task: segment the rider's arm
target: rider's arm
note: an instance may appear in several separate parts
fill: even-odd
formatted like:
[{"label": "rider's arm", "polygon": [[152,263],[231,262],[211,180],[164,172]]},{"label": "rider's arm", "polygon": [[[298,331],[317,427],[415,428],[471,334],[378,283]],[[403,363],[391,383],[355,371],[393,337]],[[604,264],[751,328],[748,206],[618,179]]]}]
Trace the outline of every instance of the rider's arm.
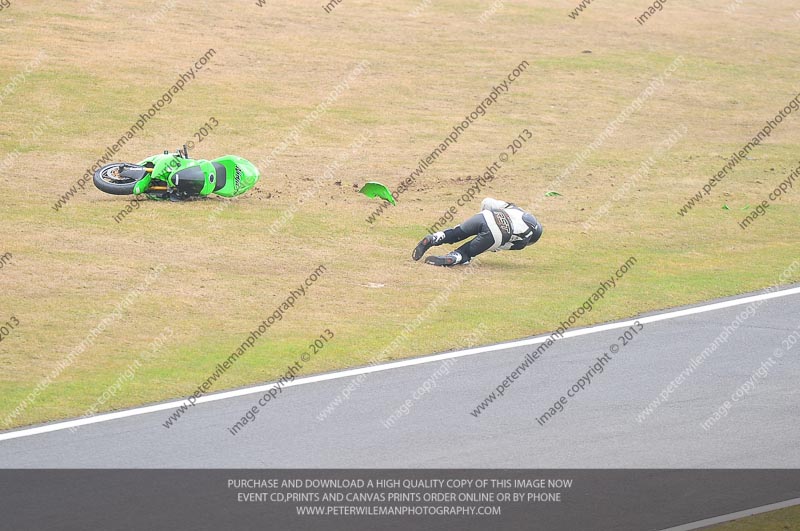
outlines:
[{"label": "rider's arm", "polygon": [[498,250],[521,250],[538,240],[541,235],[541,227],[534,216],[526,212],[523,214],[522,218],[529,229],[523,234],[516,234],[511,237],[510,241],[498,248]]},{"label": "rider's arm", "polygon": [[482,201],[481,206],[481,210],[487,210],[492,211],[499,210],[513,206],[509,203],[488,197]]},{"label": "rider's arm", "polygon": [[509,250],[520,250],[524,249],[530,242],[531,238],[530,236],[520,240],[519,240],[513,243],[509,248]]}]

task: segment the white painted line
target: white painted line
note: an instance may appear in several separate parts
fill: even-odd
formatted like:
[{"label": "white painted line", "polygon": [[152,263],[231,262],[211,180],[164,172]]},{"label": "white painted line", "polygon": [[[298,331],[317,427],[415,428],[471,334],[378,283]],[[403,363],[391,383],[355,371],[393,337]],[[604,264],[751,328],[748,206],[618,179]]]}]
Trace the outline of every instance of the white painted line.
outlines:
[{"label": "white painted line", "polygon": [[[382,364],[299,378],[285,384],[284,388],[350,377],[467,356],[533,345],[545,342],[551,335],[547,334],[522,340],[403,360]],[[662,313],[619,322],[609,323],[567,331],[559,341],[563,339],[628,327],[638,321],[643,324],[678,318],[748,304],[754,302],[800,294],[800,286],[789,289],[765,293],[679,310],[669,311]],[[60,422],[8,432],[0,433],[0,441],[35,435],[165,410],[175,409],[186,403],[186,399]],[[196,400],[196,404],[211,402],[268,391],[276,382],[271,382],[266,384],[234,390],[205,395]]]},{"label": "white painted line", "polygon": [[689,531],[716,524],[723,523],[742,518],[793,506],[800,505],[800,498],[796,498],[776,503],[715,517],[661,530],[662,531]]}]

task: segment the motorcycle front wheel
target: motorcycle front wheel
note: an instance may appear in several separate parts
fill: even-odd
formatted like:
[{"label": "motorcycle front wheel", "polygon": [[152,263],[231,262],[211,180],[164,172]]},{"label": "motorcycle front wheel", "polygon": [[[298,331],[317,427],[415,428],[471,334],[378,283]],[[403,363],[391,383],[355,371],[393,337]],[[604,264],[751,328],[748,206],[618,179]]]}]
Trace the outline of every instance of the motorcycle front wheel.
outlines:
[{"label": "motorcycle front wheel", "polygon": [[104,192],[115,195],[127,195],[132,194],[136,183],[144,177],[147,173],[147,168],[135,164],[125,163],[113,163],[104,166],[97,170],[93,177],[93,181],[96,187]]}]

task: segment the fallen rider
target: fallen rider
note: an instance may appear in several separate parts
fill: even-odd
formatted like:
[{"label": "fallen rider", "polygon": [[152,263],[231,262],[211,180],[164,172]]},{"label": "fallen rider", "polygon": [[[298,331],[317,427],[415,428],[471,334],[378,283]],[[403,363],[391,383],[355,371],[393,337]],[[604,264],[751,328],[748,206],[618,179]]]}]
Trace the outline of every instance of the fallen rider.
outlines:
[{"label": "fallen rider", "polygon": [[427,256],[424,263],[439,266],[450,266],[467,264],[474,258],[485,251],[520,250],[537,242],[542,234],[542,228],[534,216],[511,203],[485,197],[481,204],[481,212],[471,217],[456,227],[425,236],[418,244],[412,253],[412,258],[417,262],[430,247],[445,244],[454,244],[475,235],[472,240],[443,256]]}]

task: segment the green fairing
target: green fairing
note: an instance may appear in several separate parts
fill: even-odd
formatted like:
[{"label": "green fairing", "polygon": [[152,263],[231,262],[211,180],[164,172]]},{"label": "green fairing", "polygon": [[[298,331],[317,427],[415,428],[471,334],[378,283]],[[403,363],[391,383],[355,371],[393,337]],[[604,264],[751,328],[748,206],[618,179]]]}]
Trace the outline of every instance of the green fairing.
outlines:
[{"label": "green fairing", "polygon": [[389,188],[382,184],[377,182],[368,182],[361,188],[360,192],[366,196],[372,198],[379,197],[389,202],[396,206],[396,202],[389,189]]},{"label": "green fairing", "polygon": [[[172,154],[159,154],[143,160],[137,164],[146,167],[152,167],[153,171],[136,183],[132,193],[136,195],[147,193],[150,186],[157,180],[167,184],[171,188],[176,187],[174,175],[181,171],[198,165],[205,176],[205,182],[198,195],[206,196],[212,193],[225,197],[234,197],[242,194],[253,188],[260,178],[260,173],[254,165],[244,158],[232,155],[227,155],[210,161],[201,159],[188,159]],[[213,163],[218,163],[226,169],[225,185],[218,190],[214,191],[218,176]]]}]

